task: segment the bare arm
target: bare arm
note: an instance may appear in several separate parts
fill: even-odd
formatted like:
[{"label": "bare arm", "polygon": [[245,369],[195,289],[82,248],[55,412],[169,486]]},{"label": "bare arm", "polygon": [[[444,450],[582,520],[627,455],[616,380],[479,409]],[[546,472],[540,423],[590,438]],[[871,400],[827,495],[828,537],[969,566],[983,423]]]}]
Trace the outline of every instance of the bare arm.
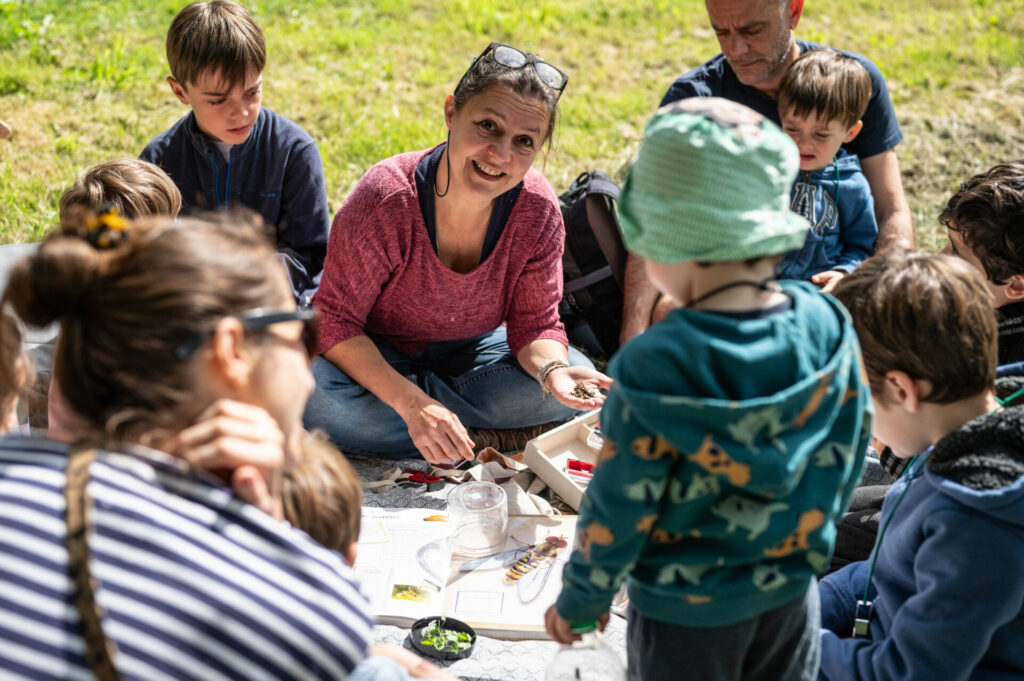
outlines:
[{"label": "bare arm", "polygon": [[894,148],[879,154],[860,159],[863,172],[869,183],[874,201],[876,218],[879,232],[875,247],[878,252],[893,245],[905,248],[914,248],[914,236],[910,209],[904,193],[900,175],[897,155]]},{"label": "bare arm", "polygon": [[406,670],[411,678],[435,679],[441,681],[459,681],[459,679],[436,665],[420,657],[411,651],[393,644],[377,644],[370,647],[369,655],[380,655],[390,658]]},{"label": "bare arm", "polygon": [[620,333],[620,345],[644,331],[652,324],[661,320],[672,310],[680,307],[680,303],[673,298],[657,290],[647,277],[644,259],[629,253],[624,277],[623,321]]},{"label": "bare arm", "polygon": [[414,444],[428,462],[436,463],[460,459],[473,459],[472,444],[466,430],[456,415],[439,402],[433,399],[391,367],[368,336],[359,335],[340,342],[322,355],[397,412],[406,424]]},{"label": "bare arm", "polygon": [[648,280],[643,259],[632,254],[628,254],[624,275],[624,284],[623,319],[620,334],[620,344],[641,333],[650,325],[653,311],[660,295],[656,288]]}]

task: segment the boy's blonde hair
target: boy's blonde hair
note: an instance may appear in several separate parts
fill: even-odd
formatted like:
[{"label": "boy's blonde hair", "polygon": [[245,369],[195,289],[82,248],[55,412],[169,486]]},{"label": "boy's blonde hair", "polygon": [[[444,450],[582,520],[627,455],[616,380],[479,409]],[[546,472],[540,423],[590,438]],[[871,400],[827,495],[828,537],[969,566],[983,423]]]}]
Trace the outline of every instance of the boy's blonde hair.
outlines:
[{"label": "boy's blonde hair", "polygon": [[855,58],[828,48],[807,51],[791,65],[782,79],[778,96],[778,107],[781,115],[790,112],[799,117],[805,117],[811,113],[826,121],[840,121],[846,129],[850,129],[860,120],[867,108],[872,91],[871,80],[865,68]]},{"label": "boy's blonde hair", "polygon": [[132,219],[153,215],[177,216],[181,208],[181,193],[168,175],[158,166],[140,159],[126,157],[113,159],[93,166],[77,177],[73,185],[64,191],[59,201],[59,213],[62,224],[80,221],[83,213],[97,213],[107,206],[115,207],[123,218]]},{"label": "boy's blonde hair", "polygon": [[243,6],[229,0],[212,0],[191,4],[181,10],[172,21],[166,39],[166,53],[172,75],[184,89],[196,82],[202,73],[208,71],[219,76],[224,82],[233,86],[244,83],[249,74],[262,72],[267,59],[263,31]]},{"label": "boy's blonde hair", "polygon": [[356,471],[342,453],[326,441],[321,432],[306,435],[302,442],[301,459],[293,468],[284,474],[282,482],[282,499],[285,519],[294,526],[304,531],[323,546],[347,555],[351,547],[358,540],[361,523],[362,491]]},{"label": "boy's blonde hair", "polygon": [[940,404],[947,404],[975,396],[993,387],[996,374],[998,329],[991,293],[981,273],[962,259],[939,254],[926,254],[890,249],[866,260],[837,284],[833,293],[849,310],[861,346],[863,358],[872,391],[880,396],[886,372],[896,370],[931,383],[931,391],[921,401]]}]

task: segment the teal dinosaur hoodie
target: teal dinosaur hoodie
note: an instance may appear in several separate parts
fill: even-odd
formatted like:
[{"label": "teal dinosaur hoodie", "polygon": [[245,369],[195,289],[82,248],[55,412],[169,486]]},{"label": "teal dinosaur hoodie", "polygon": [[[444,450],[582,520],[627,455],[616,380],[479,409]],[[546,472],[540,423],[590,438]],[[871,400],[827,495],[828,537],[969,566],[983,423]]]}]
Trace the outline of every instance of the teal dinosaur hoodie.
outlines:
[{"label": "teal dinosaur hoodie", "polygon": [[606,437],[600,463],[584,497],[577,530],[578,544],[565,569],[557,610],[566,620],[580,622],[602,615],[625,578],[632,605],[646,617],[687,626],[721,626],[746,620],[802,597],[814,575],[825,569],[834,543],[834,520],[844,511],[861,472],[872,419],[869,389],[861,369],[860,351],[849,317],[840,304],[802,281],[782,284],[792,303],[754,315],[733,315],[680,308],[624,347],[609,366],[615,382],[602,409],[601,426]]}]

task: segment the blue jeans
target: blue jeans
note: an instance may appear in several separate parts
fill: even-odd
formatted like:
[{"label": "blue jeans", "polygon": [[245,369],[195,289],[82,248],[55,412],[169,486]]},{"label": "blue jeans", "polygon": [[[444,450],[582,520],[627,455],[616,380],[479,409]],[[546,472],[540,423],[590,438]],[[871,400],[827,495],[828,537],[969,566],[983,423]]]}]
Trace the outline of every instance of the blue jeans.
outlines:
[{"label": "blue jeans", "polygon": [[750,619],[726,626],[702,628],[677,625],[647,618],[630,606],[628,610],[627,645],[628,672],[630,681],[772,681],[814,681],[817,677],[820,653],[818,585],[813,580],[803,598]]},{"label": "blue jeans", "polygon": [[[522,369],[507,345],[505,327],[501,326],[489,333],[465,340],[432,343],[416,355],[405,355],[378,339],[371,337],[384,359],[399,373],[454,413],[466,428],[517,428],[570,419],[579,413],[549,396],[543,401],[540,384]],[[410,437],[405,423],[394,410],[326,359],[317,357],[312,367],[317,388],[306,405],[304,421],[307,428],[324,430],[334,444],[345,452],[390,458],[403,458],[420,455]],[[570,347],[569,363],[592,366],[591,362],[581,353]]]}]

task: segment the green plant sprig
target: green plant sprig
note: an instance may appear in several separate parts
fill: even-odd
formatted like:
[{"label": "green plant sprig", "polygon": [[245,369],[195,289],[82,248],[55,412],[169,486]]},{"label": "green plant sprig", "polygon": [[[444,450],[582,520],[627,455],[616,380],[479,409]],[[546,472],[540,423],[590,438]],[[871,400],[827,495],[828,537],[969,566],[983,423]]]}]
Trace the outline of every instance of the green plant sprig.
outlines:
[{"label": "green plant sprig", "polygon": [[469,633],[444,628],[445,618],[441,617],[422,630],[422,644],[432,646],[438,651],[449,650],[453,652],[459,652],[470,647],[472,643],[472,639]]}]

